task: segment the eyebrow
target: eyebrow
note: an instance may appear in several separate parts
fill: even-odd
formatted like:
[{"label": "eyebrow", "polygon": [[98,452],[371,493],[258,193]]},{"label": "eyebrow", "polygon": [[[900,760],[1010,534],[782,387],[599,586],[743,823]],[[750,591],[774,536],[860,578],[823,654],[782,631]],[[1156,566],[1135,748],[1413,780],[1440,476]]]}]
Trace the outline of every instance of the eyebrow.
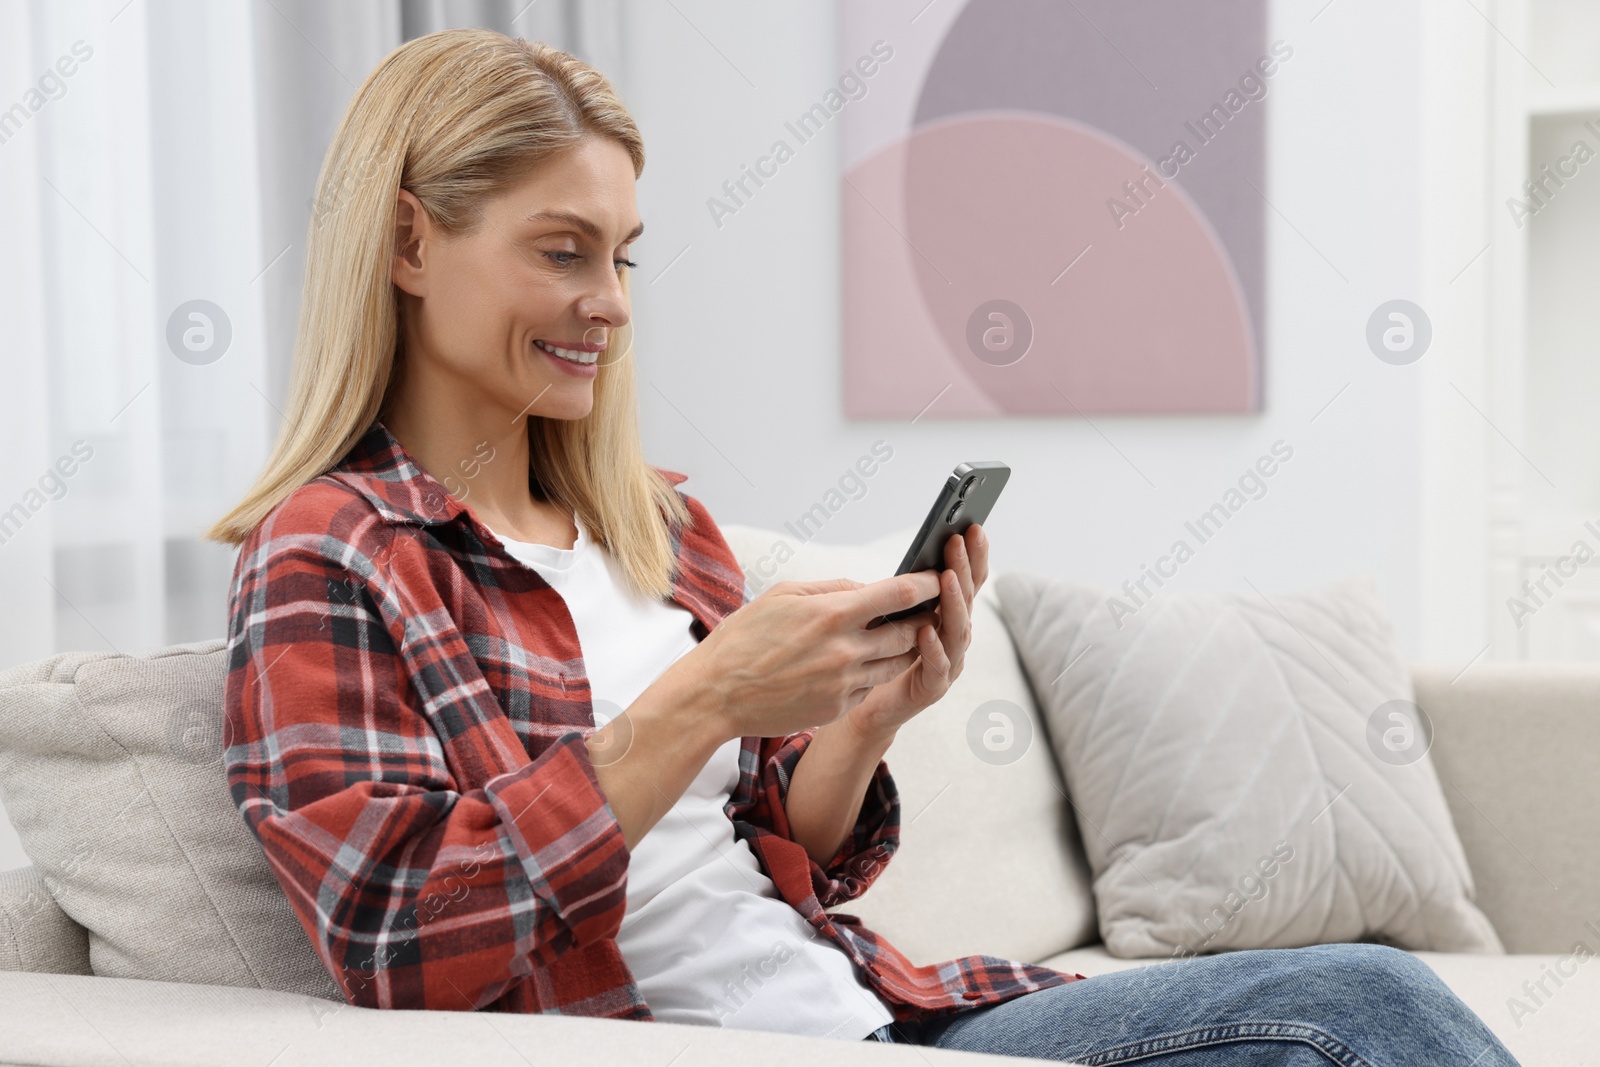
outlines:
[{"label": "eyebrow", "polygon": [[[550,221],[566,223],[593,240],[601,240],[600,229],[591,221],[574,213],[563,211],[541,211],[528,214],[523,217],[525,221]],[[645,230],[642,222],[625,235],[621,243],[628,243],[638,238]]]}]

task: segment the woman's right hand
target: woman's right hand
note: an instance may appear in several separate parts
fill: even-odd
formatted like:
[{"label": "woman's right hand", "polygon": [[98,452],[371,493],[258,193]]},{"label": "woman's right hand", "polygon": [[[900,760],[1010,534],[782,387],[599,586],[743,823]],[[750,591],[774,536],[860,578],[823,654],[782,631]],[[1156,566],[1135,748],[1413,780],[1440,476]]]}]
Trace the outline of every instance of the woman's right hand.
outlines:
[{"label": "woman's right hand", "polygon": [[780,581],[725,618],[693,649],[673,665],[690,673],[697,689],[710,695],[710,709],[723,719],[725,736],[783,736],[830,722],[866,697],[873,686],[890,682],[917,660],[916,635],[921,625],[938,623],[933,609],[867,630],[868,623],[880,616],[915,606],[939,595],[938,573],[926,570],[866,584],[843,578],[819,582]]}]

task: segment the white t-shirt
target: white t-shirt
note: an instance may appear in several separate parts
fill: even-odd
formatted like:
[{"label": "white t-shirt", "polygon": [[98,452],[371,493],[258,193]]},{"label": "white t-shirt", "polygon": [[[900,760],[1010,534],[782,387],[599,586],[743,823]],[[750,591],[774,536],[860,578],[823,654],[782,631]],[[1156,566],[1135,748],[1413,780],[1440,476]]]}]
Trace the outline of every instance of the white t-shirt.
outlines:
[{"label": "white t-shirt", "polygon": [[[815,932],[797,910],[781,899],[745,841],[737,841],[724,807],[737,784],[740,740],[735,737],[719,747],[671,810],[639,842],[630,854],[625,915],[616,941],[646,1001],[657,1020],[858,1040],[894,1018],[885,1003],[858,975],[844,950]],[[573,619],[589,681],[596,725],[600,727],[628,706],[677,659],[695,646],[692,614],[672,602],[639,596],[627,587],[611,554],[590,539],[580,520],[573,549],[500,538],[511,556],[537,571],[562,597]]]}]

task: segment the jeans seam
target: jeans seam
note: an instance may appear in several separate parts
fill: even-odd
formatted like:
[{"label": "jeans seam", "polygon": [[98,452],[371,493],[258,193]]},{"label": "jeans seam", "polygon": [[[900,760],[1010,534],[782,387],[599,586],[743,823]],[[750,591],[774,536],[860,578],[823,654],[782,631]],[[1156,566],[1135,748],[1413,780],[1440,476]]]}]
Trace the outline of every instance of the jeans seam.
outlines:
[{"label": "jeans seam", "polygon": [[1372,1063],[1338,1039],[1318,1028],[1302,1024],[1280,1023],[1237,1023],[1224,1026],[1210,1027],[1165,1035],[1131,1044],[1102,1050],[1081,1059],[1092,1067],[1104,1064],[1122,1063],[1182,1049],[1229,1043],[1241,1039],[1298,1041],[1312,1046],[1342,1067],[1375,1067]]}]

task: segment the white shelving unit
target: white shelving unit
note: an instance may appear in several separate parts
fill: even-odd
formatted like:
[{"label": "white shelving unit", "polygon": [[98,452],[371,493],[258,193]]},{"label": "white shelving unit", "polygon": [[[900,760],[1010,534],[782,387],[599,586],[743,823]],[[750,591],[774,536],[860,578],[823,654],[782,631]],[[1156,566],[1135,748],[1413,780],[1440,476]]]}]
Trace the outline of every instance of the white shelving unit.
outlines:
[{"label": "white shelving unit", "polygon": [[[1495,659],[1600,660],[1600,4],[1592,0],[1501,0],[1492,11],[1504,43],[1493,51],[1492,74],[1496,115],[1491,154],[1492,192],[1499,199],[1494,234],[1493,325],[1489,371],[1498,441],[1491,453],[1489,505],[1492,632]],[[1530,609],[1515,619],[1514,600]]]}]

